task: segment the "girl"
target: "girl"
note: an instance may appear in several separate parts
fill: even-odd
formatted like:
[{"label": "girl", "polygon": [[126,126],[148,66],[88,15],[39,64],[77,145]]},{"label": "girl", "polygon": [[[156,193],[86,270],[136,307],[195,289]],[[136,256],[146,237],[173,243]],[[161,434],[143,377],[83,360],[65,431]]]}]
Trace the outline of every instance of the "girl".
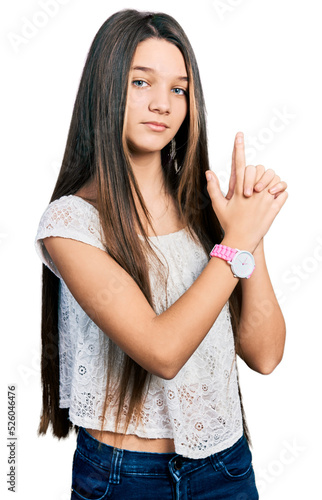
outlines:
[{"label": "girl", "polygon": [[[98,31],[88,54],[75,104],[62,167],[50,202],[41,219],[36,239],[36,248],[43,262],[42,352],[43,411],[38,433],[45,434],[50,423],[55,437],[66,437],[73,428],[78,434],[73,463],[71,499],[258,499],[248,436],[240,395],[236,362],[236,353],[253,369],[261,373],[270,373],[282,359],[285,336],[284,320],[271,285],[264,259],[263,238],[287,198],[286,185],[274,172],[260,165],[246,167],[242,132],[235,135],[229,193],[224,198],[215,175],[209,168],[203,94],[194,53],[183,30],[173,18],[165,14],[123,10],[111,16]],[[258,319],[255,331],[248,319],[255,312]]]}]

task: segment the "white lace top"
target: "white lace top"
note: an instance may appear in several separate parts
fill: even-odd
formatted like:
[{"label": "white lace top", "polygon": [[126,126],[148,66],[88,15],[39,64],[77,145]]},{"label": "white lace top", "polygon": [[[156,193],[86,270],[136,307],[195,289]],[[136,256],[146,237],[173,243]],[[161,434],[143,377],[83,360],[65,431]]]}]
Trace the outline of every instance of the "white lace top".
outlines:
[{"label": "white lace top", "polygon": [[[233,445],[243,435],[242,416],[238,392],[234,341],[228,301],[210,330],[195,352],[172,380],[165,380],[153,375],[144,404],[141,424],[132,419],[127,433],[147,438],[173,438],[176,452],[189,458],[203,458]],[[59,312],[60,404],[60,408],[69,408],[69,418],[75,425],[99,430],[104,417],[104,430],[114,431],[115,414],[112,407],[103,418],[102,409],[105,394],[108,344],[108,338],[87,315],[74,298],[61,277],[41,240],[49,236],[58,236],[75,239],[105,250],[100,233],[99,215],[96,208],[78,196],[68,194],[49,204],[41,218],[35,242],[37,252],[41,259],[60,279]],[[150,238],[156,249],[161,250],[169,265],[169,277],[166,291],[158,288],[158,282],[152,266],[150,272],[155,310],[159,315],[165,308],[167,292],[168,307],[173,303],[191,286],[208,262],[208,257],[200,244],[196,244],[186,230],[182,229],[174,233]]]}]

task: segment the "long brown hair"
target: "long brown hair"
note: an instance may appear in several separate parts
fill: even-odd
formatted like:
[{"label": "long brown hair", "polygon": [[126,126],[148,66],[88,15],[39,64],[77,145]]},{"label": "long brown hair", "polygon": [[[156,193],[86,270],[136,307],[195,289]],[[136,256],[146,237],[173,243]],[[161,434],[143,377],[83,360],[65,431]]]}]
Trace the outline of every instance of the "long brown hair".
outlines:
[{"label": "long brown hair", "polygon": [[[177,160],[180,170],[176,173],[170,151],[170,142],[160,153],[166,188],[174,200],[181,218],[193,236],[198,238],[207,253],[223,239],[223,231],[213,210],[206,186],[205,171],[209,169],[204,98],[198,68],[193,50],[181,26],[169,15],[162,13],[142,12],[126,9],[113,14],[100,28],[91,45],[83,71],[75,103],[64,156],[61,168],[50,202],[56,200],[65,195],[74,194],[94,178],[97,182],[96,199],[106,250],[115,260],[135,281],[153,308],[147,259],[153,252],[134,200],[134,194],[148,222],[150,217],[132,170],[124,134],[124,125],[129,73],[132,59],[138,43],[150,38],[164,39],[178,47],[184,58],[189,79],[188,108],[187,115],[175,137]],[[68,420],[68,409],[59,409],[58,303],[59,279],[43,264],[42,329],[42,367],[43,407],[38,433],[45,434],[51,422],[53,434],[59,438],[67,436],[71,428],[79,429]],[[132,417],[139,414],[151,375],[128,356],[124,354],[122,373],[117,391],[118,411],[117,422],[126,411],[125,432]],[[241,301],[241,288],[239,282],[229,300],[234,336],[237,343]],[[106,393],[103,415],[115,396],[110,381],[115,365],[115,345],[109,340],[109,356]],[[242,407],[244,431],[249,442],[249,435]],[[137,228],[144,239],[143,243],[138,239]]]}]

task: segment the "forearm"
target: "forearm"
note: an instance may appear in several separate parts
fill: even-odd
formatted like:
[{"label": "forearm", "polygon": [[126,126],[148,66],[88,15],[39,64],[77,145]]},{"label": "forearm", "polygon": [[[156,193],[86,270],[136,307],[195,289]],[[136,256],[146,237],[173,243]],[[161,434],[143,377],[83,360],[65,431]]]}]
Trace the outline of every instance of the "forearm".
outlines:
[{"label": "forearm", "polygon": [[168,372],[164,378],[172,378],[190,357],[207,334],[236,286],[238,279],[234,277],[228,264],[220,258],[212,258],[200,275],[187,291],[171,306],[161,314],[153,319],[152,325],[153,339],[158,344],[154,346],[154,352],[165,353],[163,371]]},{"label": "forearm", "polygon": [[284,318],[278,303],[271,283],[266,264],[262,240],[254,253],[255,263],[256,267],[250,279],[246,280],[241,280],[242,292],[242,305],[237,346],[236,347],[238,353],[243,360],[253,369],[261,373],[270,373],[282,359],[284,348],[286,331]]}]

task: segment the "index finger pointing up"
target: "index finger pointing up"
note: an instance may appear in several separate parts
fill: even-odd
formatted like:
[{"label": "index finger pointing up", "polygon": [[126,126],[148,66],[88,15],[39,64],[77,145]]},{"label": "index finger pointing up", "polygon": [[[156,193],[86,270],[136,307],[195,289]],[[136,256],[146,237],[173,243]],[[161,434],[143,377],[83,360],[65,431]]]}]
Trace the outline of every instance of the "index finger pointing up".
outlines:
[{"label": "index finger pointing up", "polygon": [[238,132],[236,135],[234,147],[233,159],[235,163],[236,181],[236,190],[238,193],[242,193],[243,189],[244,177],[246,165],[245,153],[244,140],[244,135],[242,132]]}]

